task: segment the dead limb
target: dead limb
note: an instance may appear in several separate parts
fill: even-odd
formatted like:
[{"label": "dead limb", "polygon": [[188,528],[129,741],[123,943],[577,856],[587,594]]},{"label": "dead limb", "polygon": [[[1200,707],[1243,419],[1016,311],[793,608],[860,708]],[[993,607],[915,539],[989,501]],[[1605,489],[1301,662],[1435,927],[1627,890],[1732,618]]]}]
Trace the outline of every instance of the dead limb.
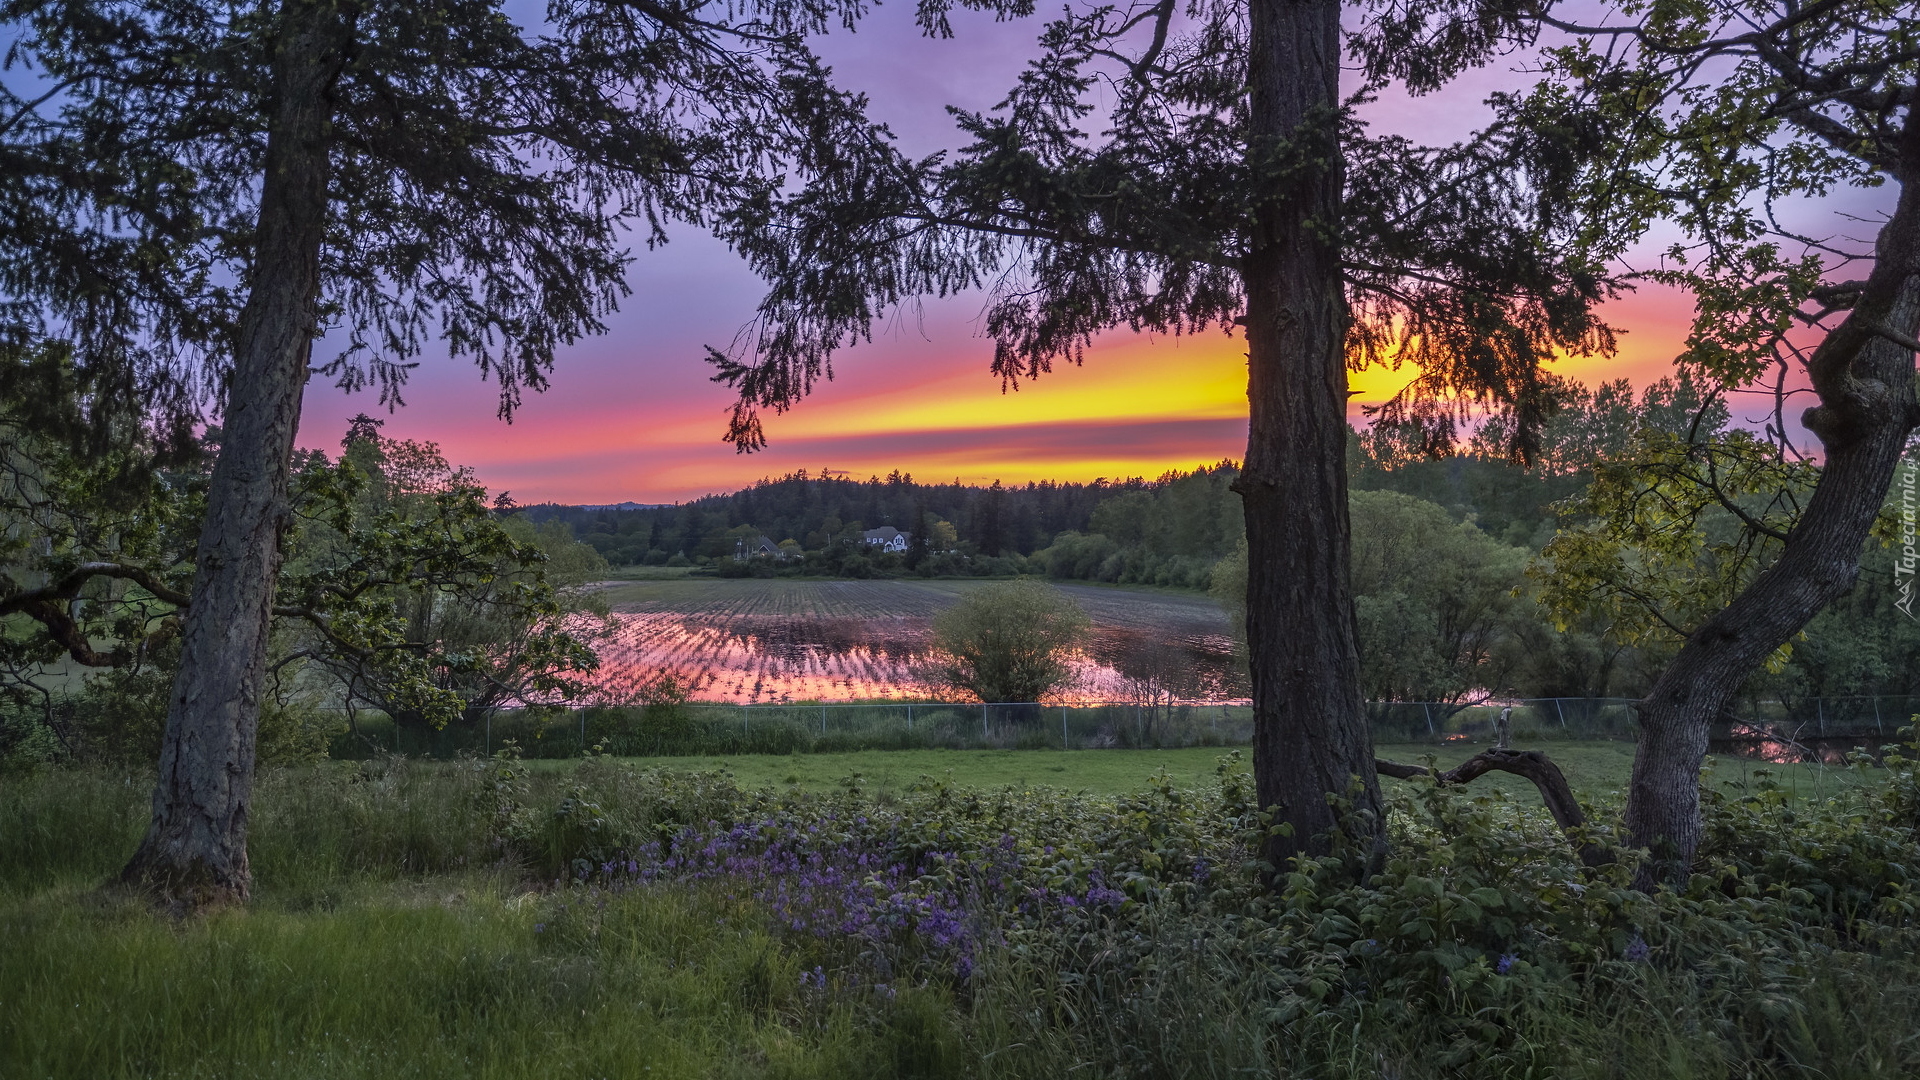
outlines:
[{"label": "dead limb", "polygon": [[1399,779],[1432,776],[1438,786],[1465,784],[1493,771],[1508,772],[1525,778],[1535,785],[1554,820],[1578,847],[1581,861],[1591,868],[1611,862],[1611,855],[1602,847],[1585,838],[1585,817],[1561,770],[1542,751],[1495,748],[1482,751],[1450,770],[1440,771],[1427,767],[1376,759],[1375,766],[1379,774]]}]

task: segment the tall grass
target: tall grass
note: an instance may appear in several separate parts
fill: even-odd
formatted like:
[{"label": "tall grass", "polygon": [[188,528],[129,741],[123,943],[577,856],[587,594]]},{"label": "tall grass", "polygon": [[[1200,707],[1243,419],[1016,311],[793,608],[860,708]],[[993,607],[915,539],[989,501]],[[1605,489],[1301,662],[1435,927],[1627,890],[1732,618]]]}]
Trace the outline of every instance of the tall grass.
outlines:
[{"label": "tall grass", "polygon": [[[604,909],[590,935],[548,933],[553,904],[523,858],[502,849],[491,829],[477,764],[441,765],[392,761],[269,771],[261,776],[251,846],[257,893],[250,907],[175,924],[103,885],[127,857],[145,822],[147,781],[86,772],[50,772],[0,781],[0,1076],[25,1078],[674,1077],[875,1077],[912,1074],[928,1030],[952,1027],[947,998],[937,990],[914,991],[876,1008],[803,995],[799,976],[811,954],[770,934],[757,910],[718,887],[673,887],[628,895]],[[526,775],[520,798],[551,803],[564,797],[568,776]]]},{"label": "tall grass", "polygon": [[887,1024],[862,1022],[847,1005],[816,1009],[799,1000],[799,960],[756,925],[752,912],[695,890],[658,890],[622,901],[617,924],[597,943],[562,942],[537,932],[538,912],[482,880],[458,879],[427,889],[358,889],[327,910],[289,911],[271,904],[175,926],[130,905],[57,889],[0,911],[0,1061],[10,1077],[138,1078],[633,1077],[767,1076],[836,1078],[887,1075],[898,1053]]},{"label": "tall grass", "polygon": [[1205,791],[1171,784],[1117,797],[931,785],[876,797],[859,790],[742,792],[724,778],[643,771],[605,760],[533,772],[503,761],[440,763],[385,759],[263,772],[252,833],[257,896],[248,908],[175,923],[102,885],[131,850],[145,821],[147,781],[103,772],[51,771],[0,779],[0,1076],[28,1078],[476,1077],[1213,1078],[1863,1078],[1920,1076],[1920,787],[1909,768],[1813,801],[1752,781],[1713,790],[1702,876],[1684,893],[1648,898],[1626,887],[1631,868],[1586,871],[1545,818],[1503,796],[1420,790],[1395,804],[1395,856],[1365,883],[1336,860],[1300,867],[1276,894],[1239,869],[1250,821],[1243,774],[1228,763]]}]

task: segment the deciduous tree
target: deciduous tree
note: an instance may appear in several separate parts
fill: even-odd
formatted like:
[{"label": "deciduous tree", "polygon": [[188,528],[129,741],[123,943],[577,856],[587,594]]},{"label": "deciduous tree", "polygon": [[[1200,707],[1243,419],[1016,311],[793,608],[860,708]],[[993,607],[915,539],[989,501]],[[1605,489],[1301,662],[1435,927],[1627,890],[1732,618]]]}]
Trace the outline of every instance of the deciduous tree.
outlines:
[{"label": "deciduous tree", "polygon": [[[1716,596],[1671,627],[1683,643],[1639,708],[1641,733],[1625,817],[1632,841],[1655,853],[1642,884],[1684,879],[1702,835],[1697,779],[1711,726],[1751,675],[1859,578],[1861,551],[1920,413],[1913,362],[1920,325],[1920,15],[1911,6],[1867,0],[1674,0],[1601,9],[1606,18],[1547,17],[1574,41],[1545,54],[1555,88],[1537,101],[1539,123],[1581,116],[1620,132],[1622,151],[1598,194],[1615,213],[1642,221],[1665,217],[1683,233],[1653,277],[1689,289],[1699,308],[1682,363],[1719,388],[1770,386],[1776,389],[1772,447],[1738,435],[1669,439],[1641,447],[1642,480],[1611,487],[1644,505],[1672,495],[1675,512],[1615,515],[1665,556],[1691,541],[1682,525],[1703,507],[1722,513],[1745,532],[1724,557],[1697,564],[1732,573]],[[1885,210],[1870,239],[1848,240],[1843,226],[1792,227],[1795,203],[1848,190],[1880,189]],[[1799,419],[1818,441],[1818,473],[1803,502],[1783,501],[1806,470],[1788,453],[1786,408],[1801,388],[1817,400]]]},{"label": "deciduous tree", "polygon": [[947,681],[989,703],[1035,703],[1069,679],[1071,655],[1091,623],[1076,603],[1057,588],[1032,579],[986,585],[972,591],[934,619],[934,642],[948,658],[943,674]]}]

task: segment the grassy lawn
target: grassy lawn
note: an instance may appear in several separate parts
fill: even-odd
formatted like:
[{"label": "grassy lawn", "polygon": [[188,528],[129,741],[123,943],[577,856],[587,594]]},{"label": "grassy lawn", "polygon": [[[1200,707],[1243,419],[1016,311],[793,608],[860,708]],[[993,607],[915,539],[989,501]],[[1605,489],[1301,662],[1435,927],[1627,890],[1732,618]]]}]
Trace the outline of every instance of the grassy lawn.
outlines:
[{"label": "grassy lawn", "polygon": [[0,906],[0,929],[10,942],[0,955],[0,1075],[15,1078],[273,1078],[287,1080],[393,1077],[679,1077],[879,1075],[884,1045],[846,1021],[848,1009],[826,1009],[790,1026],[775,1014],[795,1010],[802,953],[780,947],[744,906],[694,892],[663,889],[624,899],[594,944],[552,939],[539,930],[543,907],[518,898],[525,889],[495,878],[468,875],[389,883],[340,881],[327,907],[305,907],[267,889],[251,908],[174,926],[132,901],[68,887]]},{"label": "grassy lawn", "polygon": [[684,579],[691,576],[695,568],[691,567],[675,567],[637,565],[610,569],[604,576],[604,580],[611,582],[674,580]]},{"label": "grassy lawn", "polygon": [[[1046,787],[1108,795],[1143,790],[1154,775],[1164,772],[1176,787],[1199,788],[1211,783],[1221,758],[1230,751],[1215,747],[1156,750],[926,750],[713,757],[628,758],[636,764],[686,771],[725,771],[745,788],[798,786],[810,790],[832,789],[855,777],[870,790],[903,789],[925,776],[982,789]],[[1570,742],[1539,745],[1560,766],[1578,795],[1598,802],[1623,800],[1635,748],[1628,742]],[[1763,774],[1800,798],[1820,798],[1861,779],[1847,770],[1807,764],[1782,765],[1730,757],[1715,759],[1714,778],[1738,791],[1750,788]],[[1375,747],[1380,757],[1409,764],[1433,756],[1442,768],[1454,766],[1482,748],[1476,744],[1389,744]],[[1500,791],[1513,798],[1537,798],[1530,783],[1520,778],[1496,772],[1473,783],[1473,791]],[[1387,780],[1390,789],[1404,787],[1406,782]],[[566,768],[566,762],[548,762],[543,767]],[[1242,748],[1240,761],[1246,765],[1249,751]]]}]

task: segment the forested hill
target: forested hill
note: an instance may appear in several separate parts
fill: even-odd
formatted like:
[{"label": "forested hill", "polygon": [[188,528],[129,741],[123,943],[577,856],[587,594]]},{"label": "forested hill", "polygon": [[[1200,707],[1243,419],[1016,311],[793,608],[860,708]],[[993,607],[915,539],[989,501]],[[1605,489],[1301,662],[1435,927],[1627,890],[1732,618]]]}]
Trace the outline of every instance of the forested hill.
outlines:
[{"label": "forested hill", "polygon": [[[1033,556],[1081,538],[1101,537],[1057,554],[1056,576],[1154,580],[1138,569],[1176,559],[1195,570],[1158,583],[1204,586],[1204,570],[1233,548],[1242,531],[1238,496],[1231,491],[1238,463],[1225,461],[1190,471],[1171,471],[1159,477],[1014,485],[923,484],[900,472],[863,480],[802,472],[757,483],[741,491],[660,507],[596,508],[541,504],[521,508],[533,521],[563,520],[614,564],[665,563],[683,554],[690,563],[731,557],[739,538],[763,535],[775,544],[790,540],[804,551],[824,551],[859,530],[889,525],[908,533],[927,531],[937,538],[950,526],[955,546],[982,557]],[[1471,517],[1489,532],[1513,544],[1538,544],[1553,524],[1546,504],[1577,489],[1577,477],[1547,474],[1472,455],[1386,467],[1356,435],[1353,442],[1352,484],[1356,490],[1395,489],[1445,506],[1457,521]],[[1135,552],[1136,573],[1117,573],[1066,564],[1095,557],[1102,563],[1121,550]]]},{"label": "forested hill", "polygon": [[666,560],[681,553],[692,560],[720,558],[735,551],[734,530],[749,529],[776,542],[791,539],[807,550],[821,550],[856,527],[870,529],[889,525],[910,534],[946,521],[964,542],[983,555],[1029,554],[1048,545],[1059,532],[1085,530],[1096,507],[1114,495],[1162,490],[1185,481],[1224,488],[1236,472],[1235,462],[1223,462],[1190,472],[1170,472],[1158,479],[1097,480],[1090,483],[1044,482],[1015,485],[922,484],[899,472],[863,480],[803,470],[729,494],[712,495],[678,505],[619,510],[539,504],[522,508],[533,521],[561,518],[617,565]]}]

